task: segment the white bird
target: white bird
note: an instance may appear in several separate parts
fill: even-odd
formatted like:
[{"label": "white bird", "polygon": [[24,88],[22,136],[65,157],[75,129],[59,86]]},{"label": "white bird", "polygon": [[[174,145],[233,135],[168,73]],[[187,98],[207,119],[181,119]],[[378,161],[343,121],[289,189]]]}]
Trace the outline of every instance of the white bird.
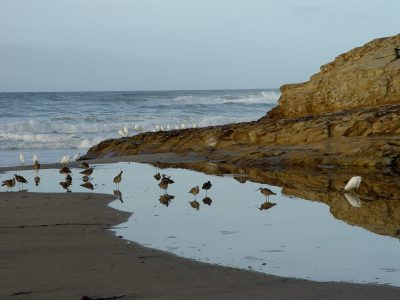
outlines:
[{"label": "white bird", "polygon": [[353,191],[358,189],[362,180],[362,177],[358,176],[354,176],[349,180],[344,189],[346,190],[344,191]]},{"label": "white bird", "polygon": [[167,125],[166,127],[166,131],[167,129],[168,131],[171,130],[171,126],[169,125]]},{"label": "white bird", "polygon": [[36,161],[39,162],[38,156],[36,155],[34,155],[32,156],[32,160],[35,164]]},{"label": "white bird", "polygon": [[186,129],[186,126],[183,122],[180,127],[182,128],[180,129]]},{"label": "white bird", "polygon": [[129,132],[127,127],[125,126],[124,125],[123,132],[125,137],[128,137],[129,136]]},{"label": "white bird", "polygon": [[124,137],[124,133],[123,130],[118,130],[118,134],[120,137]]},{"label": "white bird", "polygon": [[358,195],[354,193],[346,193],[344,194],[346,199],[352,206],[357,208],[361,207],[362,204],[360,199],[359,195]]},{"label": "white bird", "polygon": [[163,131],[164,131],[164,127],[162,126],[160,126],[160,130]]},{"label": "white bird", "polygon": [[75,154],[72,159],[73,161],[77,161],[80,157],[80,153],[76,154]]},{"label": "white bird", "polygon": [[160,131],[161,130],[161,126],[157,124],[155,127],[155,129],[156,131]]},{"label": "white bird", "polygon": [[192,123],[192,127],[195,128],[197,128],[197,124],[196,123]]},{"label": "white bird", "polygon": [[64,165],[68,165],[68,164],[70,160],[70,156],[63,156],[60,161],[60,163]]},{"label": "white bird", "polygon": [[24,154],[22,153],[19,154],[19,159],[21,163],[22,166],[25,162]]},{"label": "white bird", "polygon": [[175,129],[178,130],[179,128],[179,126],[177,125],[175,125]]}]

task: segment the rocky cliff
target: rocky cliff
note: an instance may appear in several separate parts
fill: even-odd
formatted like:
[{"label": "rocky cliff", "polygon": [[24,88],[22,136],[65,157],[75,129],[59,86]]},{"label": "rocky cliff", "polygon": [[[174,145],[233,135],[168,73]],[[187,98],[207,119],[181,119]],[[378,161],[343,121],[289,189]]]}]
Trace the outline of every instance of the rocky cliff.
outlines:
[{"label": "rocky cliff", "polygon": [[194,153],[203,157],[207,160],[222,161],[244,166],[295,165],[309,166],[328,165],[355,167],[397,168],[400,164],[400,35],[374,40],[362,47],[354,49],[338,57],[332,62],[322,67],[320,73],[312,76],[309,82],[283,86],[279,104],[263,118],[253,122],[203,128],[144,133],[131,137],[104,141],[88,150],[86,158],[148,153],[174,152],[179,153]]}]

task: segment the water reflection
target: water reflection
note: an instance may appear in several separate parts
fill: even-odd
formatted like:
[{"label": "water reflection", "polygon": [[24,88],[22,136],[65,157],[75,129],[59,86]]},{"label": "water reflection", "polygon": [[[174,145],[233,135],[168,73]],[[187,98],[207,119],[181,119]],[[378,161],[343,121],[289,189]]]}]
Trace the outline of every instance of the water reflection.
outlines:
[{"label": "water reflection", "polygon": [[267,202],[262,203],[260,207],[259,206],[259,210],[267,210],[271,208],[277,204],[275,203],[271,203],[273,202],[265,201]]},{"label": "water reflection", "polygon": [[122,194],[123,193],[119,190],[113,190],[113,194],[118,197],[118,198],[121,202],[122,203],[123,203]]},{"label": "water reflection", "polygon": [[212,199],[211,198],[207,196],[208,197],[203,198],[203,200],[202,200],[204,204],[208,205],[209,207],[212,203]]},{"label": "water reflection", "polygon": [[190,203],[191,207],[197,210],[199,210],[200,206],[199,202],[195,200],[193,201],[188,202]]},{"label": "water reflection", "polygon": [[344,195],[346,199],[352,206],[357,208],[361,207],[362,204],[360,198],[358,194],[354,193],[344,193]]},{"label": "water reflection", "polygon": [[94,188],[93,184],[89,181],[85,182],[79,185],[87,189],[91,190],[95,189]]},{"label": "water reflection", "polygon": [[159,202],[167,207],[168,207],[170,202],[175,198],[175,196],[167,194],[164,194],[159,197]]},{"label": "water reflection", "polygon": [[40,180],[40,175],[39,177],[38,175],[34,177],[34,181],[36,186],[38,186],[40,182],[41,178]]}]

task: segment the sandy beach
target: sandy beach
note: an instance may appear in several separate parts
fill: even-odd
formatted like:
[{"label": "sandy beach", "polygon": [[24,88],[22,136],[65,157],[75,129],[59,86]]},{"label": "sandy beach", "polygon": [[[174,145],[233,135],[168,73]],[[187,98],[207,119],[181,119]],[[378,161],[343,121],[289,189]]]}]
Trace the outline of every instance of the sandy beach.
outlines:
[{"label": "sandy beach", "polygon": [[[325,283],[271,276],[253,272],[200,263],[155,250],[146,248],[116,236],[109,229],[122,223],[129,217],[128,213],[118,211],[107,206],[114,199],[112,195],[77,193],[55,193],[1,192],[0,197],[0,233],[2,238],[0,262],[1,268],[0,299],[81,299],[85,296],[89,299],[118,299],[156,298],[171,299],[206,298],[241,299],[245,298],[264,299],[399,299],[400,289],[382,285],[365,285],[333,282]],[[148,161],[161,159],[158,155],[125,158],[129,160]],[[178,160],[178,156],[170,156],[166,158]]]}]

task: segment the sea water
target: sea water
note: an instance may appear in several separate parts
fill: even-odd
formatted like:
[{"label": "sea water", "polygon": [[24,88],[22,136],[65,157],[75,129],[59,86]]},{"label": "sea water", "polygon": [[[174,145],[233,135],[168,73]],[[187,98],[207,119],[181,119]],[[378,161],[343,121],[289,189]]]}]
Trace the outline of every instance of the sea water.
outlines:
[{"label": "sea water", "polygon": [[261,117],[276,104],[280,94],[277,89],[261,89],[257,90],[225,90],[203,91],[158,91],[136,92],[81,92],[59,93],[0,93],[0,166],[18,165],[20,152],[25,154],[27,162],[31,163],[31,155],[37,154],[41,163],[58,162],[62,156],[67,155],[83,154],[92,146],[106,139],[119,137],[118,132],[127,126],[130,135],[143,131],[168,130],[178,128],[200,127],[255,120]]},{"label": "sea water", "polygon": [[[240,183],[229,176],[217,176],[181,169],[165,169],[159,170],[150,165],[135,163],[118,163],[114,164],[95,165],[92,177],[93,191],[81,187],[81,169],[72,169],[73,175],[72,193],[84,191],[117,195],[120,199],[111,203],[112,207],[132,213],[128,221],[113,228],[117,235],[145,246],[169,252],[176,255],[208,263],[250,270],[287,277],[305,278],[320,281],[340,281],[387,284],[400,286],[400,245],[398,237],[379,235],[361,227],[349,225],[333,216],[328,205],[319,202],[283,195],[281,187],[250,182]],[[59,184],[65,178],[56,170],[46,169],[39,172],[41,180],[37,187],[34,183],[35,171],[17,171],[30,182],[24,187],[32,192],[65,192]],[[175,196],[167,206],[159,201],[164,192],[153,177],[158,171],[170,176],[176,183],[170,185],[166,193]],[[212,181],[212,187],[206,194],[212,201],[210,205],[203,203],[206,193],[203,189],[196,197],[187,192],[196,184],[201,188],[205,181]],[[267,210],[260,210],[261,205],[267,200],[256,188],[266,187],[276,193],[267,199],[276,205]],[[339,214],[358,214],[360,208],[349,205],[341,205]],[[118,193],[112,179],[123,170],[122,180]],[[1,174],[1,178],[11,178],[15,172],[11,171]],[[196,200],[199,204],[199,209],[194,209],[189,202]],[[375,205],[364,201],[361,206]],[[343,193],[342,201],[348,203]]]}]

